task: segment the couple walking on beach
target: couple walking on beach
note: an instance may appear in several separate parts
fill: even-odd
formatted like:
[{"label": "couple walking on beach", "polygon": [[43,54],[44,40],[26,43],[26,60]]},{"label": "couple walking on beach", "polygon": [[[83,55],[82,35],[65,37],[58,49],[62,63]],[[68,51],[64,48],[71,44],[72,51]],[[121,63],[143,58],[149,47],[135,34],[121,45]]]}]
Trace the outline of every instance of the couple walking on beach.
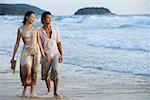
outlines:
[{"label": "couple walking on beach", "polygon": [[41,17],[41,21],[43,25],[40,29],[39,29],[33,25],[35,14],[33,11],[27,11],[25,14],[23,22],[23,25],[18,28],[18,30],[16,42],[15,44],[12,58],[10,62],[13,64],[15,56],[19,46],[20,40],[22,39],[24,44],[23,49],[21,54],[20,63],[20,74],[22,85],[23,87],[24,85],[23,92],[22,96],[27,96],[27,87],[29,86],[31,87],[30,92],[30,96],[33,97],[37,96],[35,93],[36,84],[37,78],[38,67],[41,62],[42,67],[41,70],[42,81],[43,80],[45,80],[48,91],[47,91],[46,95],[50,95],[50,81],[51,79],[54,83],[54,96],[58,97],[59,99],[60,95],[58,94],[58,90],[59,74],[60,74],[59,70],[60,66],[59,63],[62,63],[63,58],[62,55],[62,47],[60,38],[59,33],[58,27],[57,26],[52,24],[51,21],[51,14],[49,11],[43,12],[42,16]]}]

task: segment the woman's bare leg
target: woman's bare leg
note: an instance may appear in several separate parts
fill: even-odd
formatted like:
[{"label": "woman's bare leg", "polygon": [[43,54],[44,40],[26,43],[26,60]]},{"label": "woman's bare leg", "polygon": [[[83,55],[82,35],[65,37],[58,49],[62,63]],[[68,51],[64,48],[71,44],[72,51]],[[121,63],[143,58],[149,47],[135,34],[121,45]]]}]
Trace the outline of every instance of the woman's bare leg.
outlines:
[{"label": "woman's bare leg", "polygon": [[30,87],[31,83],[31,66],[29,64],[27,67],[27,74],[26,81],[26,85],[29,85]]},{"label": "woman's bare leg", "polygon": [[[35,89],[36,89],[36,81],[37,81],[37,68],[38,68],[38,64],[34,62],[34,59],[33,59],[33,65],[32,65],[32,69],[31,69],[31,80],[33,81],[31,82],[32,85],[31,85],[31,94],[32,96],[37,96],[35,95]],[[34,57],[33,57],[34,58]]]},{"label": "woman's bare leg", "polygon": [[24,87],[23,91],[22,96],[26,96],[26,94],[27,86],[25,84]]},{"label": "woman's bare leg", "polygon": [[34,96],[35,94],[36,85],[31,85],[31,95]]}]

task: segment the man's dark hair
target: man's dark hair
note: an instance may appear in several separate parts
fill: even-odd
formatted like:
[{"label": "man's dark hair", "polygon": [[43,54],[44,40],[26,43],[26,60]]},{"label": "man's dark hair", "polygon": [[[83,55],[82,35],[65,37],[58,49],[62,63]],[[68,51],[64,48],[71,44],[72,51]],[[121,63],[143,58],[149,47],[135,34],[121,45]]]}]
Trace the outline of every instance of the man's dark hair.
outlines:
[{"label": "man's dark hair", "polygon": [[42,13],[41,20],[42,24],[44,24],[43,19],[45,20],[46,16],[46,15],[50,15],[52,14],[48,11],[46,11]]},{"label": "man's dark hair", "polygon": [[35,12],[31,11],[27,11],[25,14],[23,22],[24,26],[25,25],[27,20],[28,20],[28,18],[31,14],[35,14]]}]

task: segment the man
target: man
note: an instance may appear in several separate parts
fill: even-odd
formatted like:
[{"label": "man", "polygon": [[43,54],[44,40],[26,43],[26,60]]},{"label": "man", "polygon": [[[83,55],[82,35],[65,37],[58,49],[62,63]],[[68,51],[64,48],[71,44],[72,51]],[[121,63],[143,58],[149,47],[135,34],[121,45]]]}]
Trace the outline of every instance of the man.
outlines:
[{"label": "man", "polygon": [[59,93],[58,95],[58,90],[59,74],[60,74],[59,71],[59,63],[62,63],[63,59],[62,54],[62,47],[59,35],[59,32],[58,27],[51,24],[51,13],[47,11],[43,13],[41,17],[41,21],[43,25],[41,29],[39,31],[41,39],[42,44],[45,52],[45,54],[48,60],[43,59],[43,58],[41,59],[42,69],[42,80],[45,80],[48,91],[47,94],[50,94],[50,81],[51,79],[54,83],[54,94],[56,97],[60,97]]}]

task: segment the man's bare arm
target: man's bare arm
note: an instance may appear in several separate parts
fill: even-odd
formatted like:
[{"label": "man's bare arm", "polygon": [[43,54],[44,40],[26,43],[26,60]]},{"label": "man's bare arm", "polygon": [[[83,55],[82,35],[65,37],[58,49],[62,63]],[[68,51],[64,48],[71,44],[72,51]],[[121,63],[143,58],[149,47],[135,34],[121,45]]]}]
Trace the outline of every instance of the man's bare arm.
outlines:
[{"label": "man's bare arm", "polygon": [[61,42],[58,42],[57,45],[60,55],[59,62],[62,63],[63,59],[62,46]]}]

